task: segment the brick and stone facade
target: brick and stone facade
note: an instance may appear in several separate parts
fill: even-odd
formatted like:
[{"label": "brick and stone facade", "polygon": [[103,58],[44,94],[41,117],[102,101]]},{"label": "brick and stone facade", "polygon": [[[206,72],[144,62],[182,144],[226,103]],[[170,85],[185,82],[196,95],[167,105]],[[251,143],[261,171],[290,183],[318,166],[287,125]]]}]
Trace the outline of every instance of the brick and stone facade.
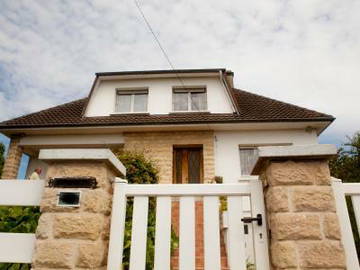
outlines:
[{"label": "brick and stone facade", "polygon": [[141,152],[146,156],[154,160],[159,168],[159,183],[172,183],[173,175],[173,149],[174,145],[201,145],[203,149],[204,183],[214,181],[215,172],[214,159],[214,135],[213,131],[177,131],[175,132],[148,132],[144,133],[140,132],[128,133],[124,133],[124,138],[125,142],[124,147],[125,150]]},{"label": "brick and stone facade", "polygon": [[23,150],[21,146],[19,146],[20,138],[19,136],[13,136],[12,138],[11,136],[10,146],[9,144],[8,152],[3,169],[2,175],[1,179],[16,179],[17,177],[22,155],[23,154]]},{"label": "brick and stone facade", "polygon": [[272,268],[276,270],[285,269],[345,269],[345,254],[342,244],[338,218],[335,207],[335,201],[331,186],[329,167],[326,159],[315,160],[303,159],[293,159],[285,156],[280,160],[269,160],[262,169],[261,177],[264,182],[265,192],[265,199],[270,237],[270,252]]},{"label": "brick and stone facade", "polygon": [[47,178],[58,177],[65,177],[91,176],[96,177],[98,184],[98,188],[94,189],[80,188],[81,193],[80,202],[80,207],[65,207],[57,206],[57,195],[59,191],[65,189],[46,187],[40,207],[41,209],[41,215],[36,233],[37,238],[34,257],[32,266],[34,270],[51,269],[106,269],[112,195],[112,182],[117,175],[115,171],[109,167],[109,165],[101,161],[74,161],[58,161],[50,163]]}]

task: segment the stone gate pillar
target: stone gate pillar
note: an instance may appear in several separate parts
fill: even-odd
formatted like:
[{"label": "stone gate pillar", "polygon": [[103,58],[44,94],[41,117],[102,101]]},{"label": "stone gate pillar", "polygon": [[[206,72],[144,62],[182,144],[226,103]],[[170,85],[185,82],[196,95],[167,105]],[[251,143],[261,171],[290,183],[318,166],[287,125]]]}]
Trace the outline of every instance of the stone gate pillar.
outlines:
[{"label": "stone gate pillar", "polygon": [[[124,176],[125,168],[109,149],[54,149],[52,150],[40,150],[39,159],[43,160],[49,164],[47,178],[74,177],[73,184],[80,177],[95,177],[97,182],[97,188],[83,188],[74,186],[70,188],[52,187],[46,186],[40,206],[41,214],[36,234],[36,244],[33,259],[32,269],[36,270],[45,269],[106,269],[107,253],[112,195],[112,182],[116,176]],[[60,191],[80,191],[80,206],[62,206],[58,205]]]},{"label": "stone gate pillar", "polygon": [[2,179],[16,179],[17,177],[23,151],[22,147],[19,145],[21,136],[12,136],[10,142],[8,151],[3,168]]},{"label": "stone gate pillar", "polygon": [[336,146],[328,145],[309,145],[305,146],[294,146],[260,147],[258,160],[252,173],[260,176],[263,182],[267,214],[270,244],[270,253],[272,269],[345,269],[345,255],[341,240],[338,218],[336,211],[328,163],[328,159],[336,154]]}]

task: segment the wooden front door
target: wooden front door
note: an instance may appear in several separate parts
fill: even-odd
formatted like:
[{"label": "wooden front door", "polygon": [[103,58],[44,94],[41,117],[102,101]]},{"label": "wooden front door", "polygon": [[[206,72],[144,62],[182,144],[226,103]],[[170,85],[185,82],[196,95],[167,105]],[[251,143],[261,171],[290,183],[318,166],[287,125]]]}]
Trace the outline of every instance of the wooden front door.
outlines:
[{"label": "wooden front door", "polygon": [[173,162],[173,182],[178,184],[185,183],[203,183],[203,148],[198,146],[190,147],[184,147],[180,146],[178,147],[174,147]]}]

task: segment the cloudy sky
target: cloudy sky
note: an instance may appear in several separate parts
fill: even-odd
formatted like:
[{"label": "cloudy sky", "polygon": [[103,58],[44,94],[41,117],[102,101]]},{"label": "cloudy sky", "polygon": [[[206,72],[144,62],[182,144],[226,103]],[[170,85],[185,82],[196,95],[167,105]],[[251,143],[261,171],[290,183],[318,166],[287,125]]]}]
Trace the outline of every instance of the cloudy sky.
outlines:
[{"label": "cloudy sky", "polygon": [[[247,1],[191,0],[187,1],[173,0],[138,0],[147,18],[153,27],[175,68],[204,68],[225,67],[235,72],[236,87],[334,115],[337,119],[321,137],[321,142],[342,143],[346,134],[350,135],[360,129],[359,87],[360,83],[360,0],[301,0],[293,1],[281,0]],[[154,69],[168,69],[169,66],[146,26],[133,0],[97,0],[41,1],[0,0],[0,121],[86,96],[93,80],[95,72]]]}]

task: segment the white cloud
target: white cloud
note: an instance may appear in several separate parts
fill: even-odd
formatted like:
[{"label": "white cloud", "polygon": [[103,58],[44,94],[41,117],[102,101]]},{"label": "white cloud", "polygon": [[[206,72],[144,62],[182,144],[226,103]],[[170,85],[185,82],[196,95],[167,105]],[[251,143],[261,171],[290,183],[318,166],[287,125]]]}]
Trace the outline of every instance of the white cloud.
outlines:
[{"label": "white cloud", "polygon": [[[181,1],[169,0],[143,1],[139,0],[147,17],[177,68],[227,67],[235,72],[236,86],[264,95],[332,114],[338,118],[328,132],[335,134],[350,134],[359,129],[360,111],[358,104],[360,79],[359,73],[360,53],[360,2],[355,0],[342,1],[332,0],[315,0],[279,1],[275,0],[253,1],[234,0],[230,1],[207,0],[197,1]],[[169,68],[132,0],[62,1],[19,1],[5,0],[0,2],[0,119],[4,119],[84,96],[89,91],[95,72],[102,71],[156,69]]]}]

